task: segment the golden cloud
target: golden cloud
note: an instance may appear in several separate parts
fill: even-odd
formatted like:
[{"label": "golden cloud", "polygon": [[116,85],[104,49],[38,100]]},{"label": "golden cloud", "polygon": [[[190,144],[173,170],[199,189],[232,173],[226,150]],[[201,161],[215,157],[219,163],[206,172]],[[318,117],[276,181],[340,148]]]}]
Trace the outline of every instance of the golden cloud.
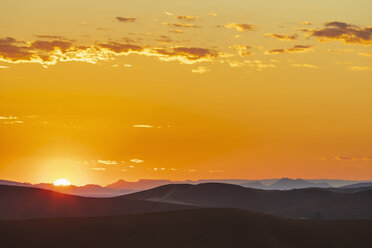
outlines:
[{"label": "golden cloud", "polygon": [[96,63],[102,61],[112,60],[116,56],[124,56],[132,54],[155,57],[159,58],[162,61],[176,61],[187,64],[191,64],[203,61],[210,61],[220,55],[216,50],[206,48],[178,46],[166,48],[161,48],[136,45],[136,44],[113,42],[101,43],[94,45],[75,45],[70,42],[56,40],[48,41],[31,41],[33,42],[18,41],[13,38],[0,39],[0,61],[11,63],[37,63],[45,65],[52,65],[58,62],[69,61],[77,61],[89,63]]},{"label": "golden cloud", "polygon": [[278,34],[272,33],[268,33],[270,34],[265,34],[266,37],[271,37],[279,40],[286,41],[295,41],[297,39],[297,35],[296,34],[294,35]]},{"label": "golden cloud", "polygon": [[198,19],[198,17],[194,16],[180,15],[175,17],[177,18],[175,19],[189,21],[194,21]]},{"label": "golden cloud", "polygon": [[238,54],[242,57],[248,56],[253,54],[252,53],[251,50],[250,52],[251,47],[246,45],[241,45],[235,44],[231,46],[228,48],[238,51]]},{"label": "golden cloud", "polygon": [[198,68],[194,69],[192,69],[192,71],[193,73],[202,74],[210,71],[210,69],[204,66],[199,66]]},{"label": "golden cloud", "polygon": [[361,44],[368,45],[372,44],[372,27],[361,27],[356,25],[344,23],[344,22],[333,21],[326,23],[324,28],[320,29],[313,29],[307,30],[308,34],[311,36],[317,37],[320,41],[341,40],[346,44]]},{"label": "golden cloud", "polygon": [[352,66],[348,67],[348,70],[355,71],[368,71],[372,70],[372,68],[368,66]]},{"label": "golden cloud", "polygon": [[228,23],[223,26],[226,28],[231,29],[235,29],[235,30],[240,32],[253,31],[255,30],[255,26],[252,24],[244,24],[232,23]]},{"label": "golden cloud", "polygon": [[179,28],[200,28],[201,26],[196,25],[192,24],[176,23],[170,23],[164,22],[163,25],[168,26]]},{"label": "golden cloud", "polygon": [[315,69],[319,68],[318,66],[310,64],[291,64],[292,67],[302,68]]}]

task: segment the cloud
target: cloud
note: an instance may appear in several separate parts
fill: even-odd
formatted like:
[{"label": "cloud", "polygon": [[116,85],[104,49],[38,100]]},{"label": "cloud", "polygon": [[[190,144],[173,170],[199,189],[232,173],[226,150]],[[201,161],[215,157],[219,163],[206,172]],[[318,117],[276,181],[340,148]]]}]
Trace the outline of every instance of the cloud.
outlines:
[{"label": "cloud", "polygon": [[30,48],[29,48],[25,42],[18,41],[15,39],[11,37],[8,37],[0,39],[0,60],[5,61],[15,62],[19,60],[23,60],[28,61],[32,60],[34,55]]},{"label": "cloud", "polygon": [[312,46],[306,45],[294,45],[293,47],[286,49],[276,49],[270,50],[265,52],[265,54],[275,54],[292,53],[303,53],[307,52],[312,51]]},{"label": "cloud", "polygon": [[347,53],[351,53],[355,51],[352,49],[328,49],[327,51],[331,53],[340,54]]},{"label": "cloud", "polygon": [[179,30],[171,30],[168,32],[172,33],[179,34],[185,33],[183,31]]},{"label": "cloud", "polygon": [[138,164],[141,163],[145,162],[143,161],[145,160],[137,159],[131,159],[130,161]]},{"label": "cloud", "polygon": [[341,161],[356,161],[357,159],[357,158],[342,156],[336,156],[335,159]]},{"label": "cloud", "polygon": [[235,29],[235,30],[240,32],[253,31],[255,30],[255,26],[252,24],[244,24],[232,23],[228,23],[223,26],[226,28],[231,29]]},{"label": "cloud", "polygon": [[353,71],[368,71],[372,70],[372,68],[368,66],[351,66],[347,68],[348,70]]},{"label": "cloud", "polygon": [[116,161],[106,160],[98,160],[98,163],[108,165],[117,165],[118,163]]},{"label": "cloud", "polygon": [[372,44],[372,27],[361,27],[356,25],[344,23],[344,22],[333,21],[326,23],[324,28],[318,29],[313,29],[307,30],[308,35],[319,38],[317,39],[323,42],[333,40],[340,40],[347,44],[359,44],[368,45]]},{"label": "cloud", "polygon": [[164,43],[170,43],[174,42],[171,37],[165,35],[161,35],[157,40],[156,38],[156,41]]},{"label": "cloud", "polygon": [[195,69],[192,69],[192,71],[193,73],[202,74],[210,71],[210,69],[204,66],[200,66]]},{"label": "cloud", "polygon": [[296,34],[294,35],[278,34],[272,33],[268,33],[270,34],[265,34],[266,37],[271,37],[279,40],[286,41],[295,41],[297,39],[297,35]]},{"label": "cloud", "polygon": [[68,49],[72,47],[72,43],[64,41],[59,40],[47,41],[42,41],[38,40],[38,41],[31,42],[30,47],[32,49],[36,49],[49,52],[54,50],[59,49],[64,52]]},{"label": "cloud", "polygon": [[163,25],[168,26],[179,28],[201,28],[201,26],[196,25],[192,24],[176,23],[170,23],[164,22]]},{"label": "cloud", "polygon": [[209,14],[207,15],[215,16],[215,17],[219,15],[216,13],[210,12],[206,14]]},{"label": "cloud", "polygon": [[120,16],[116,17],[116,20],[120,22],[127,23],[132,23],[136,22],[137,18],[129,17],[118,17]]},{"label": "cloud", "polygon": [[231,46],[228,48],[238,51],[238,54],[242,57],[248,56],[253,54],[252,53],[251,50],[250,52],[251,47],[246,45],[241,45],[235,44]]},{"label": "cloud", "polygon": [[107,43],[102,43],[98,45],[102,48],[105,48],[113,52],[118,53],[127,53],[136,52],[140,52],[144,50],[144,48],[140,46],[126,43],[111,42]]},{"label": "cloud", "polygon": [[137,128],[153,128],[155,127],[151,125],[139,124],[135,124],[137,125],[133,125],[132,127]]},{"label": "cloud", "polygon": [[357,54],[360,56],[368,57],[372,57],[372,54],[370,53],[363,53],[361,52]]},{"label": "cloud", "polygon": [[18,118],[19,117],[13,116],[0,116],[0,120],[17,120]]},{"label": "cloud", "polygon": [[0,69],[8,69],[10,67],[6,66],[0,66]]},{"label": "cloud", "polygon": [[219,54],[216,50],[204,48],[192,47],[173,47],[169,49],[157,48],[150,49],[147,54],[150,56],[157,56],[160,60],[167,61],[178,61],[182,63],[188,64],[192,64],[198,62],[206,61],[210,61],[214,58],[218,58]]},{"label": "cloud", "polygon": [[180,15],[175,17],[177,18],[175,19],[189,21],[194,21],[198,19],[199,19],[199,18],[195,16]]},{"label": "cloud", "polygon": [[[94,64],[100,61],[106,61],[111,60],[116,56],[126,56],[131,54],[135,54],[143,56],[156,57],[162,61],[177,61],[184,64],[191,64],[204,61],[209,61],[221,55],[216,50],[212,49],[196,47],[174,46],[175,47],[161,48],[148,46],[144,46],[130,43],[111,42],[103,43],[98,43],[94,45],[76,45],[68,41],[53,40],[43,41],[38,40],[30,42],[23,41],[19,41],[13,38],[4,38],[0,40],[0,61],[11,63],[38,63],[45,66],[57,64],[57,62],[76,61]],[[163,40],[166,38],[164,35]]]},{"label": "cloud", "polygon": [[302,25],[308,26],[312,25],[312,23],[308,21],[306,21],[304,22],[299,23]]},{"label": "cloud", "polygon": [[318,66],[310,64],[291,64],[292,67],[305,68],[311,69],[315,69],[319,68]]},{"label": "cloud", "polygon": [[55,35],[50,35],[42,34],[40,35],[35,35],[35,37],[42,39],[49,39],[60,40],[64,40],[67,39],[63,36]]}]

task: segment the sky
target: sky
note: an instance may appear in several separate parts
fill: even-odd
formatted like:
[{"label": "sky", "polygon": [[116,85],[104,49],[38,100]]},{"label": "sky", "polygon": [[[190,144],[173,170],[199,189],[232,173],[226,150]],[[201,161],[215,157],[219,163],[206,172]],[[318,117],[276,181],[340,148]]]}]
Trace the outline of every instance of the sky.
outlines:
[{"label": "sky", "polygon": [[120,179],[132,181],[144,178],[179,180],[192,179],[211,179],[314,178],[371,179],[372,171],[372,32],[371,1],[321,0],[312,1],[298,0],[167,1],[71,0],[60,1],[54,0],[1,0],[0,7],[3,11],[0,17],[0,178],[34,183],[54,181],[64,177],[77,186],[92,183],[104,185]]}]

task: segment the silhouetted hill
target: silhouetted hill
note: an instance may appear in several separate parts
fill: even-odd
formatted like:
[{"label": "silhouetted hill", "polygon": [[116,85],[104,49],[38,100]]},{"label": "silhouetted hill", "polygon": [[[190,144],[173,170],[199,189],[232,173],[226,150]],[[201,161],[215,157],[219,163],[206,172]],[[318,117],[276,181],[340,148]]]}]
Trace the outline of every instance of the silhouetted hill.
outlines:
[{"label": "silhouetted hill", "polygon": [[189,206],[185,206],[173,204],[135,200],[120,198],[89,198],[63,194],[47,190],[34,188],[0,185],[0,219],[19,219],[38,218],[61,217],[86,216],[107,216],[127,214],[153,212],[186,209],[192,208]]},{"label": "silhouetted hill", "polygon": [[235,185],[212,183],[192,185],[187,184],[177,185],[168,185],[145,191],[135,193],[120,197],[119,198],[143,200],[162,202],[189,204],[202,207],[231,208],[238,208],[258,212],[293,218],[320,219],[372,219],[372,191],[367,191],[352,193],[346,193],[334,192],[318,188],[311,188],[281,191],[275,190],[263,190],[247,188]]},{"label": "silhouetted hill", "polygon": [[372,247],[372,237],[370,233],[372,221],[312,221],[284,219],[268,215],[233,209],[202,209],[193,210],[109,217],[70,218],[15,221],[0,221],[0,238],[2,247],[35,247],[42,248],[46,247],[63,248],[87,247],[92,248],[112,247],[151,248],[219,248],[242,247],[269,248],[349,248],[354,247],[363,248]]}]

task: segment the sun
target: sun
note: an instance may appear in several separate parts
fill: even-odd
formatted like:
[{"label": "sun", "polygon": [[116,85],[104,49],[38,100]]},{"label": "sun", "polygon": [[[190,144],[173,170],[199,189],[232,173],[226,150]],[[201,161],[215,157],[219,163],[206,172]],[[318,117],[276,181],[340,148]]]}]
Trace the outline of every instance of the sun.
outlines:
[{"label": "sun", "polygon": [[66,179],[62,179],[64,178],[56,180],[53,184],[55,185],[53,186],[69,186],[72,184]]}]

